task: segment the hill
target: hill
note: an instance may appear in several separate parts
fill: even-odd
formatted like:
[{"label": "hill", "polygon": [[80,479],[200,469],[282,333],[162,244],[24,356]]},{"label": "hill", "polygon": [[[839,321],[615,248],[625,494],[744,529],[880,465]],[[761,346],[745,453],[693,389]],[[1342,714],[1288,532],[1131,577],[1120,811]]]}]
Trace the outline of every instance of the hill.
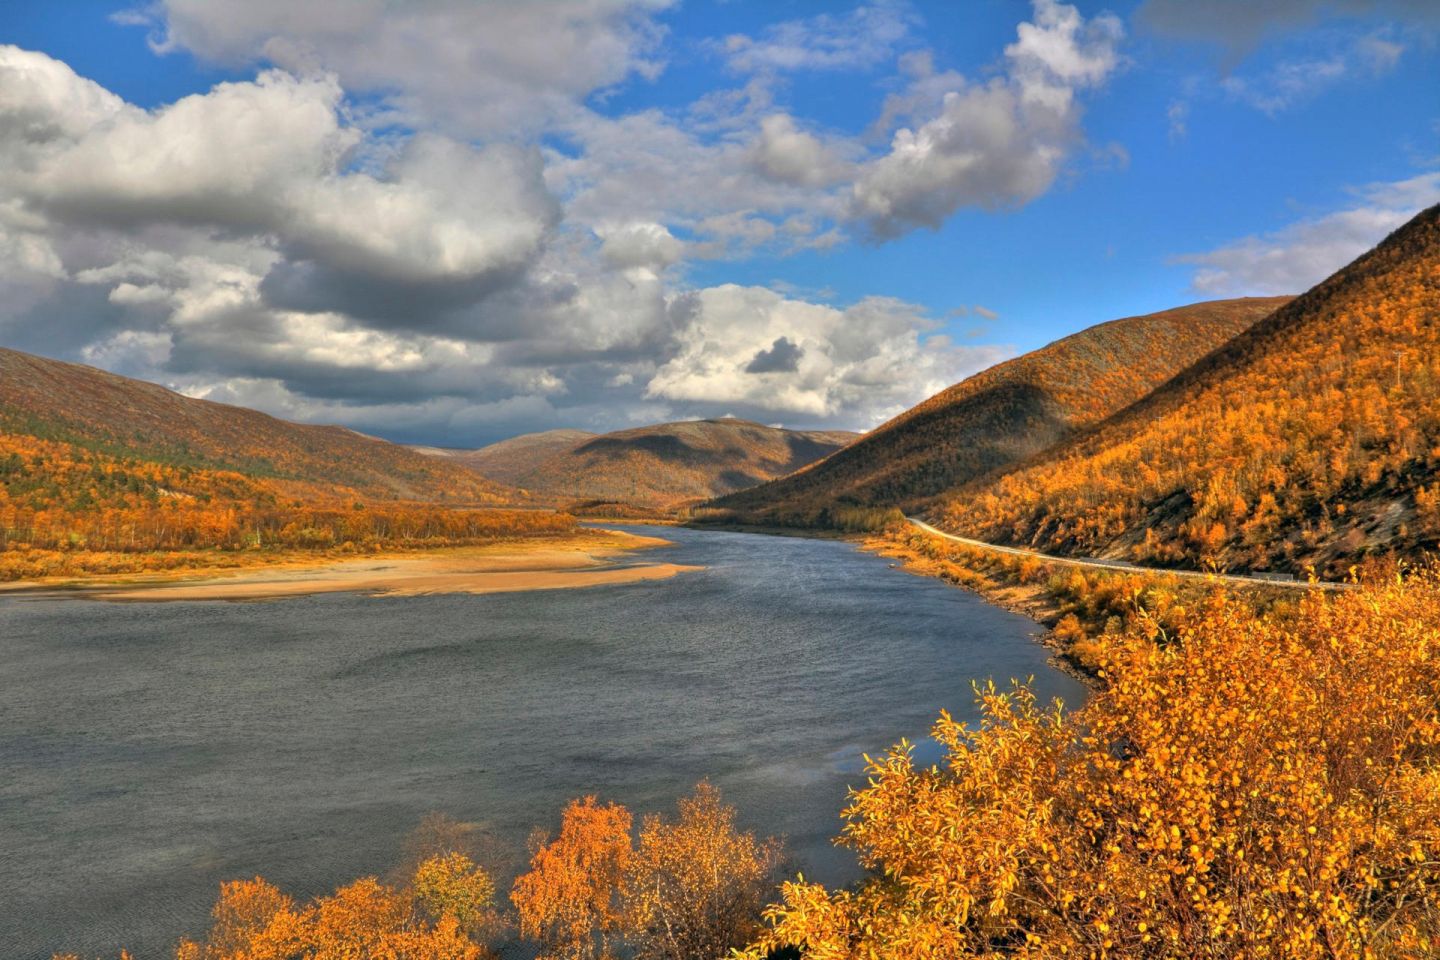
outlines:
[{"label": "hill", "polygon": [[280,482],[307,499],[355,496],[456,503],[499,504],[511,500],[511,492],[462,468],[342,427],[293,424],[250,409],[186,397],[154,384],[99,370],[0,348],[0,432],[68,444],[95,453],[201,470],[224,471]]},{"label": "hill", "polygon": [[[837,431],[792,431],[731,418],[658,424],[589,437],[547,458],[523,472],[511,473],[514,484],[536,495],[567,503],[574,501],[594,507],[610,504],[664,511],[749,487],[795,470],[835,451],[855,438],[856,434]],[[512,449],[538,448],[541,435],[506,442]],[[479,470],[489,447],[458,459]]]},{"label": "hill", "polygon": [[1439,205],[1423,212],[1368,253],[1188,369],[1149,396],[1020,469],[963,486],[932,513],[941,527],[979,538],[1064,553],[1120,557],[1145,563],[1301,572],[1310,564],[1331,577],[1373,552],[1411,554],[1440,542],[1440,212]]},{"label": "hill", "polygon": [[843,526],[846,517],[869,508],[911,508],[944,491],[992,471],[1009,467],[1131,404],[1192,363],[1289,300],[1277,297],[1214,301],[1103,323],[963,380],[872,431],[838,453],[789,477],[716,501],[720,518],[808,526]]},{"label": "hill", "polygon": [[570,429],[557,429],[513,437],[473,451],[454,451],[451,455],[458,462],[494,481],[514,486],[522,485],[520,479],[550,457],[568,452],[597,435],[586,431]]},{"label": "hill", "polygon": [[485,509],[515,502],[521,496],[463,467],[342,428],[293,424],[247,409],[183,397],[161,387],[82,366],[0,349],[0,580],[261,562],[274,550],[359,550],[488,542],[497,538],[569,530],[574,519],[545,511]]}]

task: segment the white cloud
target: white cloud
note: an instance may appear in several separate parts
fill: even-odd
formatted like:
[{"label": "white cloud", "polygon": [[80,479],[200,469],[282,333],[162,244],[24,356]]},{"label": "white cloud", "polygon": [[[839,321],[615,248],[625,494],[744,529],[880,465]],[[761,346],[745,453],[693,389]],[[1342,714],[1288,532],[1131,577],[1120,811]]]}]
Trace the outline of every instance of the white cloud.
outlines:
[{"label": "white cloud", "polygon": [[792,116],[783,113],[769,115],[761,121],[759,135],[752,148],[752,161],[765,177],[784,183],[809,186],[823,186],[843,180],[850,171],[850,165],[840,157],[843,147],[825,143],[821,138],[798,128]]},{"label": "white cloud", "polygon": [[844,310],[787,298],[766,288],[725,285],[682,295],[670,307],[678,327],[678,353],[654,373],[645,395],[666,400],[724,405],[746,411],[770,411],[819,420],[831,419],[845,409],[864,427],[872,426],[971,373],[1004,358],[1002,349],[957,347],[930,332],[934,325],[913,305],[886,298],[868,298]]},{"label": "white cloud", "polygon": [[[1119,65],[1118,45],[1124,31],[1118,19],[1105,13],[1086,22],[1073,7],[1050,0],[1034,0],[1035,22],[1020,24],[1017,41],[1006,48],[1006,75],[984,83],[967,83],[957,77],[944,95],[938,115],[914,129],[902,128],[895,133],[889,154],[866,164],[852,191],[850,214],[875,237],[884,240],[919,226],[936,227],[962,206],[994,208],[1028,203],[1048,190],[1074,145],[1081,140],[1075,91],[1102,83]],[[921,71],[920,81],[932,86],[932,78]]]},{"label": "white cloud", "polygon": [[[887,104],[880,124],[911,123],[943,172],[934,184],[869,141],[812,124],[777,102],[785,70],[865,69],[889,62],[916,39],[910,6],[889,1],[782,25],[730,42],[729,65],[748,74],[739,90],[713,92],[686,106],[609,115],[595,106],[617,82],[655,77],[663,64],[662,0],[435,0],[423,4],[168,0],[123,20],[150,19],[156,45],[258,73],[148,110],[136,107],[46,55],[0,45],[0,329],[12,345],[101,364],[199,395],[251,404],[280,415],[459,444],[538,426],[597,426],[734,410],[757,419],[799,418],[811,426],[870,425],[1000,355],[949,344],[915,306],[875,297],[841,309],[753,287],[686,288],[687,261],[832,248],[857,228],[883,238],[942,218],[960,205],[1005,206],[1043,193],[1080,137],[1075,95],[1115,70],[1118,28],[1044,0],[1004,54],[1004,76],[973,84],[912,49],[905,57],[911,85]],[[885,213],[859,203],[889,190]]]},{"label": "white cloud", "polygon": [[1194,266],[1193,291],[1209,296],[1270,295],[1302,293],[1365,252],[1422,209],[1440,201],[1440,173],[1433,172],[1400,181],[1372,184],[1357,191],[1358,205],[1317,218],[1303,220],[1268,234],[1246,237],[1211,251],[1174,257],[1172,262]]},{"label": "white cloud", "polygon": [[758,38],[740,34],[731,35],[713,46],[725,57],[731,69],[746,72],[854,69],[873,67],[890,58],[898,46],[908,38],[917,20],[906,0],[880,0],[857,7],[845,16],[826,14],[772,25]]},{"label": "white cloud", "polygon": [[600,255],[608,264],[623,269],[641,269],[653,272],[676,262],[683,256],[685,244],[673,236],[664,225],[653,222],[634,222],[616,226],[602,225],[596,229],[602,240]]},{"label": "white cloud", "polygon": [[[331,77],[298,78],[272,69],[251,82],[225,83],[149,113],[96,96],[66,70],[32,71],[56,89],[20,103],[0,103],[0,125],[53,131],[44,138],[10,137],[4,143],[15,162],[0,174],[0,185],[35,215],[81,226],[131,230],[150,224],[175,224],[249,235],[284,254],[267,280],[269,298],[303,309],[336,307],[411,317],[422,324],[431,299],[468,301],[519,276],[538,256],[560,213],[543,184],[539,153],[503,144],[479,149],[435,135],[417,135],[393,156],[380,176],[347,167],[346,161],[365,135],[343,121],[340,88]],[[0,70],[34,62],[34,55],[0,46]],[[364,303],[346,302],[347,291],[356,292]]]},{"label": "white cloud", "polygon": [[1272,116],[1296,104],[1312,98],[1324,89],[1343,81],[1383,75],[1396,67],[1405,49],[1403,44],[1387,38],[1380,33],[1371,33],[1317,56],[1295,59],[1283,59],[1260,71],[1230,74],[1220,81],[1221,89],[1229,96]]},{"label": "white cloud", "polygon": [[186,49],[205,59],[232,65],[264,61],[301,74],[318,68],[336,73],[347,90],[383,93],[389,110],[416,124],[439,124],[450,131],[473,136],[535,129],[574,113],[581,98],[633,75],[654,77],[663,64],[653,55],[664,32],[652,18],[672,0],[427,0],[423,3],[394,3],[383,0],[348,0],[342,3],[298,2],[291,0],[162,0],[158,8],[159,50]]}]

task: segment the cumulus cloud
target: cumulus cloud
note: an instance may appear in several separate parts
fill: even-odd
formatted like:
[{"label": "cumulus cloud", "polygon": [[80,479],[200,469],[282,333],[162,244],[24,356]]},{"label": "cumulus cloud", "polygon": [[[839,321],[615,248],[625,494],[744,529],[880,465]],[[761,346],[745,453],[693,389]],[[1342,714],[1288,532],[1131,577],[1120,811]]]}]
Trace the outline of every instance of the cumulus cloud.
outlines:
[{"label": "cumulus cloud", "polygon": [[767,116],[761,121],[759,134],[752,148],[752,160],[761,173],[772,180],[797,185],[820,186],[836,182],[846,177],[850,166],[840,157],[843,147],[826,143],[816,136],[798,128],[793,118],[784,113]]},{"label": "cumulus cloud", "polygon": [[620,268],[652,271],[663,268],[678,261],[684,253],[684,243],[672,235],[664,225],[653,222],[634,222],[616,226],[602,225],[596,229],[602,240],[600,254],[607,263]]},{"label": "cumulus cloud", "polygon": [[1000,348],[956,346],[932,332],[933,324],[913,305],[887,298],[871,297],[844,309],[787,298],[766,288],[725,285],[681,295],[669,305],[677,329],[678,353],[656,371],[647,388],[647,396],[664,400],[721,405],[753,415],[755,411],[775,411],[820,422],[833,417],[837,411],[850,409],[863,427],[873,426],[942,388],[1005,357]]},{"label": "cumulus cloud", "polygon": [[[949,344],[919,307],[877,296],[840,308],[757,287],[689,287],[690,262],[832,248],[859,230],[881,239],[936,221],[962,205],[1006,206],[1043,193],[1081,136],[1075,97],[1117,68],[1118,27],[1050,0],[1036,0],[1034,22],[1022,25],[993,82],[970,82],[913,48],[917,16],[907,4],[881,1],[728,39],[722,52],[744,85],[666,110],[604,111],[607,87],[662,70],[665,0],[589,0],[317,4],[167,0],[124,17],[151,26],[153,46],[255,73],[147,110],[129,103],[49,56],[0,45],[0,332],[7,344],[87,362],[299,420],[332,420],[394,438],[464,445],[527,429],[566,425],[595,428],[731,410],[762,420],[842,427],[870,425],[1001,356],[998,350]],[[878,126],[908,123],[936,161],[905,165],[893,149],[804,120],[778,102],[786,71],[876,68],[903,53],[908,86],[887,103]]]},{"label": "cumulus cloud", "polygon": [[1019,25],[1016,42],[1005,49],[1006,74],[984,83],[968,83],[955,76],[942,98],[938,114],[914,129],[903,127],[894,134],[889,153],[865,165],[852,190],[849,214],[877,239],[891,238],[916,227],[937,227],[963,205],[990,209],[1027,203],[1050,188],[1070,151],[1081,139],[1076,91],[1103,83],[1120,65],[1118,46],[1124,31],[1119,19],[1105,13],[1085,21],[1074,7],[1049,0],[1034,0],[1035,21]]},{"label": "cumulus cloud", "polygon": [[1273,233],[1246,237],[1211,251],[1175,257],[1172,262],[1196,267],[1191,289],[1207,296],[1270,295],[1302,293],[1359,256],[1422,209],[1440,201],[1440,173],[1433,172],[1400,181],[1367,185],[1356,192],[1360,204],[1321,217],[1299,221]]},{"label": "cumulus cloud", "polygon": [[30,214],[77,226],[132,230],[155,224],[174,224],[251,234],[285,253],[265,289],[279,305],[307,309],[339,308],[358,315],[401,317],[422,324],[433,297],[443,305],[475,301],[481,293],[510,281],[534,261],[560,210],[543,185],[539,153],[503,145],[478,149],[434,135],[415,136],[379,176],[346,168],[346,159],[363,135],[340,117],[341,91],[332,77],[303,79],[269,70],[252,82],[227,83],[149,113],[97,95],[92,84],[52,61],[47,70],[33,70],[36,54],[0,47],[0,71],[48,77],[50,95],[0,105],[0,123],[25,132],[5,140],[14,163],[0,175],[0,183]]},{"label": "cumulus cloud", "polygon": [[664,32],[652,18],[672,0],[485,0],[428,0],[424,3],[395,3],[384,0],[349,0],[343,3],[298,3],[291,0],[162,0],[153,10],[154,46],[161,51],[185,49],[205,59],[231,65],[264,61],[293,72],[334,71],[347,90],[380,92],[388,108],[378,119],[437,125],[472,136],[536,129],[576,112],[578,101],[633,74],[654,77],[662,65],[656,50]]}]

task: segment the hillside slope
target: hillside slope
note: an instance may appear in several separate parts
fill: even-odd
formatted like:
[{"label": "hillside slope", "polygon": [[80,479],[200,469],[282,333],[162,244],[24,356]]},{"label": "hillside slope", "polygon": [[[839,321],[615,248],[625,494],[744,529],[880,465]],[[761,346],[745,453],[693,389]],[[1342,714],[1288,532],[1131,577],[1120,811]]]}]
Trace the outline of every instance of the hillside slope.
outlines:
[{"label": "hillside slope", "polygon": [[1132,407],[1012,473],[981,480],[955,492],[933,515],[943,528],[983,539],[1031,546],[1051,552],[1106,555],[1150,563],[1302,571],[1309,564],[1332,576],[1371,552],[1413,553],[1440,542],[1440,210],[1439,205],[1423,212],[1361,258],[1262,321]]},{"label": "hillside slope", "polygon": [[453,459],[492,480],[509,485],[520,485],[520,479],[550,457],[571,451],[580,444],[598,435],[586,431],[571,429],[556,429],[506,439],[479,449],[452,453]]},{"label": "hillside slope", "polygon": [[1289,300],[1277,297],[1215,301],[1102,323],[964,380],[872,431],[847,448],[797,474],[720,500],[714,505],[745,521],[825,526],[848,507],[910,507],[987,472],[1014,464],[1139,399],[1170,377]]},{"label": "hillside slope", "polygon": [[788,473],[833,452],[856,437],[853,433],[791,431],[731,418],[677,422],[619,431],[590,438],[515,476],[514,484],[530,492],[562,501],[595,501],[662,510],[736,491]]},{"label": "hillside slope", "polygon": [[458,465],[340,427],[296,425],[253,410],[185,397],[159,386],[91,368],[0,348],[0,433],[68,444],[94,453],[199,470],[226,471],[277,482],[303,498],[361,495],[365,497],[495,505],[512,499],[512,492]]}]

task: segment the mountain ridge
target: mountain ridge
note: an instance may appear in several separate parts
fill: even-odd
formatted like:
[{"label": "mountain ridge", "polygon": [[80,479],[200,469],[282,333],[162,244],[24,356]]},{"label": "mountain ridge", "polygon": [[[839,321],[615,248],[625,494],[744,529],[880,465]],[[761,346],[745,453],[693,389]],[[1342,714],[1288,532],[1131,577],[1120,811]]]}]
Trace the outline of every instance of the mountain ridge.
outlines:
[{"label": "mountain ridge", "polygon": [[1009,468],[1138,399],[1195,360],[1290,300],[1286,296],[1209,301],[1101,323],[981,372],[942,391],[873,430],[844,449],[787,477],[716,500],[717,518],[805,526],[831,526],[834,516],[851,508],[915,508],[949,488],[996,470]]},{"label": "mountain ridge", "polygon": [[1423,211],[1365,254],[1122,411],[1006,474],[976,479],[945,498],[931,514],[941,527],[981,539],[1063,553],[1084,553],[1163,565],[1205,565],[1300,572],[1312,564],[1331,577],[1373,553],[1415,554],[1440,540],[1440,340],[1440,205]]}]

